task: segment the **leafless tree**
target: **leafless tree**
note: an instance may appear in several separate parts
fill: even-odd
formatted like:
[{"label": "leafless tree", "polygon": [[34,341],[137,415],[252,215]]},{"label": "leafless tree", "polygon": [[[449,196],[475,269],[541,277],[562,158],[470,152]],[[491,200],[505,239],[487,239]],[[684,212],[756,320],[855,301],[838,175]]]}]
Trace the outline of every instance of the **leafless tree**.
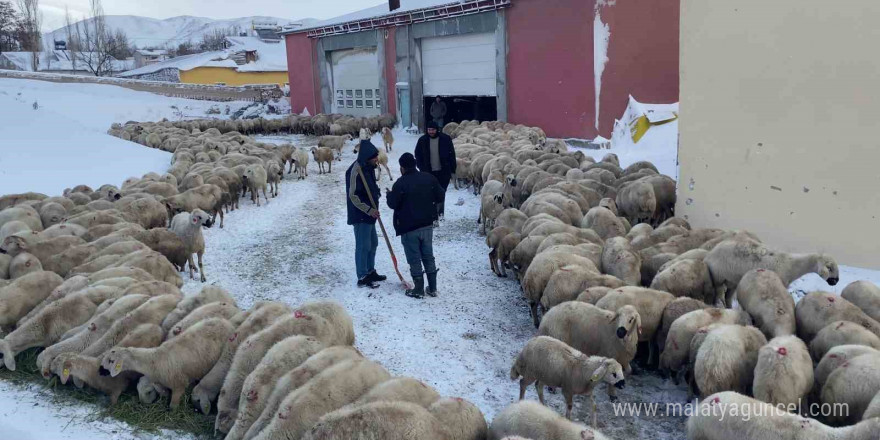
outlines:
[{"label": "leafless tree", "polygon": [[17,4],[21,21],[23,33],[21,44],[23,49],[32,53],[31,60],[33,70],[37,71],[39,67],[39,55],[41,48],[41,36],[42,14],[39,8],[39,0],[17,0]]},{"label": "leafless tree", "polygon": [[77,45],[77,57],[88,70],[96,76],[105,76],[113,73],[114,65],[114,59],[112,55],[114,42],[111,33],[107,30],[104,12],[101,0],[90,0],[90,17],[78,22],[75,26]]},{"label": "leafless tree", "polygon": [[75,72],[77,68],[77,61],[78,45],[74,25],[67,6],[65,6],[65,23],[66,45],[71,62],[72,68]]}]

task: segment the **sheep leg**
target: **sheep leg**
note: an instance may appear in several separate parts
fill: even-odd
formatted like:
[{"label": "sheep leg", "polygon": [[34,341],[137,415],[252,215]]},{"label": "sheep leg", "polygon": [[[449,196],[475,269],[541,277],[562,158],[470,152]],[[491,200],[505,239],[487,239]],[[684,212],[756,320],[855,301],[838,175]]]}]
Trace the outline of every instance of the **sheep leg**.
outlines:
[{"label": "sheep leg", "polygon": [[201,275],[201,281],[202,283],[206,282],[206,277],[203,268],[203,252],[200,252],[197,254],[199,271]]},{"label": "sheep leg", "polygon": [[391,173],[389,167],[388,169],[387,165],[383,165],[383,166],[387,172],[387,173],[389,176],[390,181],[393,181],[394,179]]},{"label": "sheep leg", "polygon": [[519,399],[522,400],[524,399],[526,390],[529,385],[531,385],[532,381],[524,377],[520,380],[520,395]]},{"label": "sheep leg", "polygon": [[190,277],[191,279],[195,279],[194,274],[194,263],[191,253],[190,256],[188,258],[188,262],[190,273]]},{"label": "sheep leg", "polygon": [[[597,424],[597,409],[594,395],[591,393],[588,395],[590,396],[591,406],[591,426],[592,428],[596,428]],[[569,403],[569,407],[570,409],[570,405]]]},{"label": "sheep leg", "polygon": [[544,390],[544,386],[540,381],[536,381],[535,384],[536,391],[538,395],[540,403],[546,406],[543,392]]},{"label": "sheep leg", "polygon": [[505,270],[505,262],[503,261],[499,261],[498,265],[500,272],[501,272],[499,276],[505,278],[507,277],[507,274]]},{"label": "sheep leg", "polygon": [[657,356],[657,349],[656,345],[655,340],[652,339],[648,341],[649,353],[646,367],[650,369],[654,366]]},{"label": "sheep leg", "polygon": [[498,274],[496,267],[495,258],[494,254],[495,250],[493,248],[493,250],[489,252],[489,256],[490,268],[492,270],[493,274]]},{"label": "sheep leg", "polygon": [[[266,189],[264,186],[262,189],[264,200],[265,198],[267,205],[269,202],[269,200],[267,195],[266,194]],[[258,198],[259,200],[259,196],[258,194]],[[258,205],[259,207],[259,204]]]},{"label": "sheep leg", "polygon": [[173,411],[179,407],[180,401],[184,393],[184,388],[172,388],[171,393],[170,407]]}]

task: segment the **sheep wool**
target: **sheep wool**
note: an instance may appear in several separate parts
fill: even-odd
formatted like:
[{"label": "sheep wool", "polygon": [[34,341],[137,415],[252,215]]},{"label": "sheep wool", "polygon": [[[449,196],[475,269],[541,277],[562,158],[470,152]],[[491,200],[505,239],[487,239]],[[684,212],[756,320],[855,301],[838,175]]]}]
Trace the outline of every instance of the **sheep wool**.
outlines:
[{"label": "sheep wool", "polygon": [[784,405],[788,407],[796,407],[812,388],[814,381],[813,363],[806,345],[794,335],[775,337],[759,350],[758,359],[754,372],[753,391],[756,399],[776,405]]},{"label": "sheep wool", "polygon": [[495,416],[489,428],[488,435],[488,440],[500,440],[505,438],[517,436],[534,440],[609,440],[606,436],[595,430],[566,419],[551,409],[534,401],[522,400],[507,407]]}]

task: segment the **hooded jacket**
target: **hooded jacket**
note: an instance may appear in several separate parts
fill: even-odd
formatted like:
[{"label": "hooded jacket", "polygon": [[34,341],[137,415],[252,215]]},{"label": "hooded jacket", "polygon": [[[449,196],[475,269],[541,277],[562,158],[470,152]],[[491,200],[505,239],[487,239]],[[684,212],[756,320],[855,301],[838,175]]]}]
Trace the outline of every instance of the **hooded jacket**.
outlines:
[{"label": "hooded jacket", "polygon": [[[375,178],[375,167],[367,161],[379,155],[378,149],[368,140],[362,140],[359,147],[358,158],[346,171],[347,219],[349,225],[360,223],[374,224],[376,220],[370,216],[377,209],[381,193]],[[376,207],[375,209],[371,204],[362,180],[358,172],[363,174]]]}]

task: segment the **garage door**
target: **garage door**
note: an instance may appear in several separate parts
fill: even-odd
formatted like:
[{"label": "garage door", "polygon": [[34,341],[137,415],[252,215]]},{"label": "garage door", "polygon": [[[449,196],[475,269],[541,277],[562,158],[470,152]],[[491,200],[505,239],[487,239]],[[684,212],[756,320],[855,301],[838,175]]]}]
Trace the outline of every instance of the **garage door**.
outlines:
[{"label": "garage door", "polygon": [[496,50],[494,33],[481,33],[422,39],[421,49],[425,96],[496,96]]},{"label": "garage door", "polygon": [[357,116],[371,116],[380,114],[381,105],[379,88],[380,78],[377,52],[375,48],[368,49],[356,49],[331,52],[331,74],[334,93],[333,106],[333,112]]}]

